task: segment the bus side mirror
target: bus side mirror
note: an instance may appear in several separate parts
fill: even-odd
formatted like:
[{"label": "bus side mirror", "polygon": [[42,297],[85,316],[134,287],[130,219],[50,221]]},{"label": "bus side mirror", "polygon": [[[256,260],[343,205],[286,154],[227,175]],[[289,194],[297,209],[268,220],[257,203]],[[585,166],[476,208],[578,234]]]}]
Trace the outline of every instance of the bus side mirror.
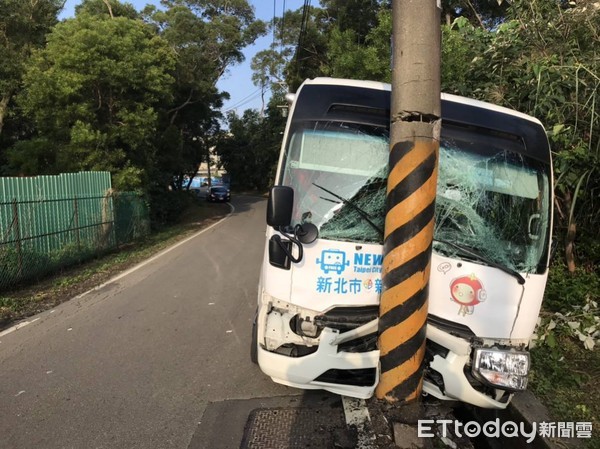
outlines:
[{"label": "bus side mirror", "polygon": [[289,226],[291,222],[294,196],[293,188],[286,186],[273,186],[269,193],[267,209],[267,223],[268,225],[276,228]]}]

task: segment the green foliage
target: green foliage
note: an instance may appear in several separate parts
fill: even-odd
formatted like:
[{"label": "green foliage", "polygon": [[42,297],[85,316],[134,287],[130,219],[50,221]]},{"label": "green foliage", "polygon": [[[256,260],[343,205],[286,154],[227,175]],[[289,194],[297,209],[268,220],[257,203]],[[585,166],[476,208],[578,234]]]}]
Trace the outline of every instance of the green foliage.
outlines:
[{"label": "green foliage", "polygon": [[569,249],[566,253],[571,271],[575,266],[575,258],[592,271],[599,258],[596,230],[600,224],[600,211],[597,199],[600,193],[600,129],[598,117],[600,76],[600,60],[593,44],[600,34],[600,9],[587,2],[577,3],[574,8],[551,1],[532,2],[520,0],[510,3],[507,13],[507,20],[492,30],[478,28],[463,19],[457,19],[452,26],[443,28],[443,47],[442,84],[443,90],[488,101],[518,110],[539,118],[546,127],[553,152],[555,179],[555,234]]},{"label": "green foliage", "polygon": [[330,75],[335,77],[355,79],[363,79],[386,82],[391,82],[390,37],[392,28],[392,22],[391,11],[387,9],[382,9],[377,16],[375,25],[364,38],[367,45],[360,45],[358,36],[354,30],[342,30],[335,28],[331,30],[329,46]]},{"label": "green foliage", "polygon": [[379,1],[347,0],[321,0],[320,4],[326,11],[329,18],[330,22],[334,24],[336,29],[343,33],[350,30],[355,37],[355,42],[360,45],[365,43],[367,37],[373,28],[377,26],[377,16],[379,9],[383,6],[385,2]]},{"label": "green foliage", "polygon": [[[107,16],[91,15],[84,11],[75,18],[57,25],[49,36],[46,48],[36,53],[29,64],[24,80],[25,89],[18,99],[24,111],[31,116],[44,140],[52,144],[56,155],[52,165],[35,167],[38,171],[46,172],[93,170],[106,170],[118,175],[121,170],[129,170],[117,179],[137,174],[138,179],[132,184],[139,186],[145,180],[144,175],[152,162],[152,145],[158,121],[157,106],[170,99],[173,80],[170,72],[174,66],[174,54],[163,39],[154,35],[152,28],[140,21],[122,17],[111,18]],[[11,153],[11,162],[20,172],[29,167],[18,164],[21,159],[18,146]]]},{"label": "green foliage", "polygon": [[14,245],[1,245],[0,250],[0,290],[20,284],[26,281],[39,280],[48,274],[91,257],[98,253],[98,249],[88,245],[81,245],[79,246],[75,243],[68,243],[63,245],[59,248],[48,252],[36,249],[24,247],[18,252]]},{"label": "green foliage", "polygon": [[129,165],[128,165],[113,176],[113,187],[119,191],[125,192],[128,191],[134,191],[141,192],[145,190],[144,177],[144,173],[142,169]]},{"label": "green foliage", "polygon": [[18,0],[2,0],[0,8],[0,70],[0,173],[8,171],[5,150],[15,143],[30,136],[33,131],[28,120],[15,105],[14,98],[20,91],[22,87],[22,78],[25,68],[33,50],[44,46],[46,36],[57,21],[57,15],[63,2],[59,0],[39,0],[34,2]]},{"label": "green foliage", "polygon": [[3,273],[0,277],[0,285],[4,286],[12,284],[25,278],[28,273],[47,273],[52,259],[45,254],[32,249],[24,248],[19,252],[13,245],[3,245],[0,249],[0,273]]},{"label": "green foliage", "polygon": [[546,286],[544,308],[549,311],[565,313],[573,310],[574,307],[581,308],[585,306],[587,300],[592,300],[600,302],[600,278],[597,273],[580,267],[573,273],[569,272],[564,264],[560,263],[555,263],[550,269],[548,281]]},{"label": "green foliage", "polygon": [[18,141],[7,151],[7,157],[10,163],[13,168],[13,172],[21,175],[41,173],[54,174],[52,167],[56,167],[56,147],[48,138],[39,137],[28,140]]},{"label": "green foliage", "polygon": [[187,191],[170,191],[159,188],[150,192],[150,198],[149,203],[151,224],[154,229],[160,229],[166,225],[171,225],[179,222],[182,214],[194,199],[193,194]]},{"label": "green foliage", "polygon": [[474,26],[482,29],[486,28],[489,29],[493,28],[503,21],[509,4],[509,1],[467,0],[441,0],[442,12],[442,22],[449,26],[456,18],[462,18]]},{"label": "green foliage", "polygon": [[442,25],[442,36],[443,44],[441,50],[441,67],[442,91],[450,93],[463,94],[467,91],[474,90],[472,87],[474,83],[472,76],[466,68],[470,67],[474,63],[481,58],[492,36],[488,31],[474,26],[465,17],[458,17],[450,26]]},{"label": "green foliage", "polygon": [[[355,79],[364,79],[390,82],[391,78],[390,49],[392,29],[391,1],[362,1],[322,0],[319,8],[314,7],[286,12],[285,17],[275,19],[271,25],[275,33],[275,40],[269,51],[271,55],[262,54],[255,57],[252,68],[255,72],[255,84],[266,85],[274,79],[280,82],[282,71],[292,92],[306,79],[321,76],[330,76]],[[442,20],[449,27],[453,22],[480,31],[479,35],[503,22],[509,2],[492,2],[472,0],[443,0],[442,5]],[[483,46],[474,39],[477,45],[469,50],[473,53]],[[287,65],[283,71],[282,64]]]},{"label": "green foliage", "polygon": [[[0,152],[0,168],[10,174],[32,175],[83,170],[110,170],[115,188],[151,191],[165,190],[174,176],[194,173],[205,158],[219,130],[220,108],[226,93],[218,91],[216,84],[229,67],[244,60],[242,49],[265,32],[265,23],[255,20],[253,9],[247,0],[165,0],[161,10],[149,6],[140,14],[130,4],[114,0],[85,0],[76,7],[76,17],[57,24],[56,15],[63,3],[59,0],[31,2],[8,0],[0,12],[0,29],[6,38],[0,46],[0,134],[5,117],[12,118],[6,123],[11,136],[0,135],[0,146],[10,150]],[[9,108],[17,92],[19,108]],[[151,179],[161,187],[150,186]]]},{"label": "green foliage", "polygon": [[27,2],[20,0],[3,0],[0,10],[0,33],[2,37],[0,44],[0,94],[2,98],[13,93],[18,89],[23,71],[23,67],[32,51],[43,46],[45,42],[45,36],[57,21],[57,15],[63,3],[59,0],[42,0],[38,2]]},{"label": "green foliage", "polygon": [[62,268],[84,260],[98,253],[98,249],[88,244],[83,244],[79,245],[74,242],[73,242],[62,245],[59,249],[41,255],[46,257],[48,261],[48,265],[46,270],[40,274],[45,274],[57,268]]},{"label": "green foliage", "polygon": [[273,183],[281,144],[282,135],[285,125],[285,120],[278,105],[284,104],[283,97],[273,96],[266,111],[266,117],[261,117],[255,110],[246,110],[241,118],[232,112],[228,117],[229,133],[223,133],[215,149],[220,158],[223,165],[232,178],[233,185],[238,188],[247,188],[263,190]]},{"label": "green foliage", "polygon": [[[218,119],[223,118],[218,110],[222,105],[222,99],[228,95],[217,90],[216,83],[230,66],[244,60],[242,49],[266,31],[264,23],[255,19],[253,10],[247,0],[211,1],[200,0],[178,1],[163,1],[164,11],[148,7],[144,12],[146,18],[155,28],[158,34],[167,41],[177,54],[177,61],[174,73],[173,100],[162,112],[158,135],[156,139],[156,166],[151,176],[163,186],[171,185],[174,178],[183,179],[183,174],[194,175],[200,163],[207,160],[210,149],[213,145],[220,128]],[[152,187],[150,194],[159,196],[151,203],[160,206],[166,193]],[[155,215],[163,220],[172,215],[161,210]],[[181,187],[175,183],[174,188]]]},{"label": "green foliage", "polygon": [[597,368],[600,364],[600,351],[589,351],[577,346],[570,337],[557,336],[554,346],[546,345],[536,347],[531,351],[532,363],[532,370],[529,377],[529,386],[537,396],[541,398],[548,407],[552,416],[558,421],[583,422],[593,422],[593,438],[583,447],[597,448],[600,441],[600,391],[597,387]]},{"label": "green foliage", "polygon": [[[104,16],[108,19],[111,15],[114,17],[125,17],[131,19],[137,19],[140,15],[130,3],[121,3],[120,1],[112,0],[87,0],[83,0],[79,5],[75,6],[76,15],[86,13],[92,15]],[[107,2],[110,7],[107,6]]]}]

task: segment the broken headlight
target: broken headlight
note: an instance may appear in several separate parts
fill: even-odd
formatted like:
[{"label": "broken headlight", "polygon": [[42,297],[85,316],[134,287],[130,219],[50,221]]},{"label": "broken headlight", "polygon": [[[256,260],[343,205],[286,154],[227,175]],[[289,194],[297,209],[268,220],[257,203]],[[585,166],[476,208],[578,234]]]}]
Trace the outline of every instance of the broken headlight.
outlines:
[{"label": "broken headlight", "polygon": [[527,385],[527,377],[529,369],[529,353],[511,350],[502,350],[494,348],[479,348],[475,350],[473,359],[472,372],[477,379],[498,388],[513,390],[525,390]]}]

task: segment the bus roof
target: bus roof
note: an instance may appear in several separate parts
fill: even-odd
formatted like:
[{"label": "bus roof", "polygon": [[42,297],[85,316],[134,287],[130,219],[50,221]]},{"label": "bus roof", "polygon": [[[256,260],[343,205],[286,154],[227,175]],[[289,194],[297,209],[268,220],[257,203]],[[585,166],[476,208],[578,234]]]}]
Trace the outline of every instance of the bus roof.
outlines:
[{"label": "bus roof", "polygon": [[[446,101],[463,104],[494,111],[522,118],[533,122],[542,125],[538,119],[532,116],[511,109],[486,102],[465,97],[446,93],[441,93],[441,99]],[[302,84],[321,85],[331,85],[340,86],[359,87],[378,90],[391,91],[391,85],[387,83],[364,80],[343,79],[339,78],[319,77],[312,79],[308,79]]]},{"label": "bus roof", "polygon": [[[327,120],[345,121],[382,126],[389,126],[390,114],[391,88],[389,84],[379,82],[331,78],[317,78],[303,82],[297,92],[289,114],[294,122]],[[489,103],[449,94],[441,94],[441,108],[442,128],[457,126],[464,128],[476,128],[486,132],[496,132],[522,139],[525,145],[526,154],[545,163],[551,162],[548,140],[543,126],[539,120],[523,113]]]}]

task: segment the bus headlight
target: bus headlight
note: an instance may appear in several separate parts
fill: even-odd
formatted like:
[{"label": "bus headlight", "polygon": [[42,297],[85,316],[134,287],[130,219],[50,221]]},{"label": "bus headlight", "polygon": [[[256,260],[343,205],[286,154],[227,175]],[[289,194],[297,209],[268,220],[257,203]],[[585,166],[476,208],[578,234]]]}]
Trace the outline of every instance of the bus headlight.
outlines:
[{"label": "bus headlight", "polygon": [[477,348],[474,353],[472,373],[478,379],[495,387],[512,390],[525,390],[527,385],[527,377],[529,369],[529,353],[510,350],[503,350],[492,348]]}]

